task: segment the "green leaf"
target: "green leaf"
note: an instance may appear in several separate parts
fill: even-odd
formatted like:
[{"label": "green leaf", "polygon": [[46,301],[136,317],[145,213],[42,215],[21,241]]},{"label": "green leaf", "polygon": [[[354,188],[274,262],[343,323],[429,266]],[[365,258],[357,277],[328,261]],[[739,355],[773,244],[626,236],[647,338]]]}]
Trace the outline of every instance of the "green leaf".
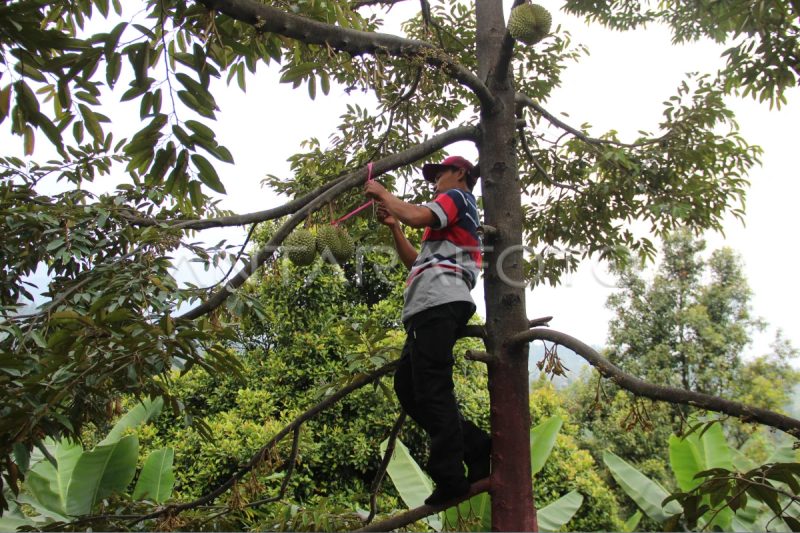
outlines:
[{"label": "green leaf", "polygon": [[42,468],[38,470],[45,472],[46,476],[35,470],[30,471],[25,481],[25,486],[30,493],[40,505],[49,510],[61,514],[65,513],[62,500],[57,491],[52,489],[54,482],[57,487],[57,473],[49,462],[44,462],[39,465],[47,465],[50,469]]},{"label": "green leaf", "polygon": [[31,497],[21,493],[17,499],[17,503],[30,505],[40,516],[33,517],[35,521],[40,522],[38,521],[49,523],[54,521],[63,522],[69,522],[68,518],[45,507]]},{"label": "green leaf", "polygon": [[207,186],[218,193],[225,194],[225,189],[220,180],[213,166],[202,155],[196,154],[191,155],[191,160],[199,171],[198,178]]},{"label": "green leaf", "polygon": [[723,468],[727,470],[733,470],[733,465],[731,459],[730,449],[727,443],[720,423],[715,423],[708,428],[699,440],[702,444],[702,450],[704,454],[704,469],[719,468]]},{"label": "green leaf", "polygon": [[134,477],[138,453],[138,438],[134,435],[129,435],[112,444],[98,446],[90,452],[84,452],[80,457],[75,467],[73,478],[68,488],[67,494],[66,509],[69,514],[75,516],[89,514],[97,503],[114,491],[123,492]]},{"label": "green leaf", "polygon": [[532,475],[537,474],[543,467],[548,457],[551,452],[563,423],[563,419],[559,416],[555,416],[550,418],[546,421],[531,429],[530,434],[531,443],[530,448]]},{"label": "green leaf", "polygon": [[209,128],[203,124],[197,121],[193,120],[189,120],[184,123],[192,132],[205,139],[209,141],[215,141],[215,133]]},{"label": "green leaf", "polygon": [[583,502],[583,496],[575,490],[567,494],[542,509],[538,510],[537,515],[539,530],[543,532],[548,531],[553,532],[561,530],[563,526],[567,524],[578,510]]},{"label": "green leaf", "polygon": [[[407,449],[400,439],[397,438],[394,453],[387,468],[387,472],[404,503],[411,509],[424,505],[424,501],[432,492],[433,488],[430,480],[410,455]],[[428,517],[425,521],[429,523],[436,531],[440,531],[442,527],[441,520],[437,517]],[[388,439],[382,442],[380,448],[382,456],[385,452],[388,444]]]},{"label": "green leaf", "polygon": [[782,463],[797,462],[797,451],[792,449],[792,446],[795,441],[793,439],[789,439],[789,441],[777,448],[773,454],[769,457],[765,463]]},{"label": "green leaf", "polygon": [[685,439],[678,437],[673,434],[669,439],[669,453],[671,466],[676,476],[679,486],[683,492],[688,492],[702,483],[702,479],[695,479],[694,476],[705,469],[703,459],[695,443],[696,440],[694,435]]},{"label": "green leaf", "polygon": [[641,511],[637,511],[624,523],[623,531],[630,533],[634,531],[638,525],[643,515]]},{"label": "green leaf", "polygon": [[77,104],[83,117],[85,126],[94,139],[99,143],[103,143],[105,136],[95,113],[84,104]]},{"label": "green leaf", "polygon": [[649,479],[635,468],[612,452],[606,450],[603,455],[603,459],[617,482],[623,489],[636,503],[646,515],[660,524],[665,524],[671,516],[682,512],[681,506],[672,501],[662,508],[662,503],[670,494],[659,484]]},{"label": "green leaf", "polygon": [[119,420],[104,439],[98,445],[107,445],[119,441],[122,432],[129,428],[135,428],[148,422],[159,414],[163,406],[163,397],[158,397],[154,400],[147,398],[143,402],[139,403]]},{"label": "green leaf", "polygon": [[163,448],[155,451],[148,456],[140,474],[132,497],[137,500],[144,498],[160,503],[164,502],[170,498],[175,478],[172,470],[173,464],[174,452],[172,448]]},{"label": "green leaf", "polygon": [[743,473],[753,469],[757,467],[755,463],[735,448],[731,446],[729,449],[733,466],[736,470]]},{"label": "green leaf", "polygon": [[26,481],[26,485],[40,505],[58,514],[65,514],[68,487],[71,481],[74,469],[83,451],[81,444],[63,440],[57,444],[52,452],[58,464],[58,470],[48,460],[37,463],[32,469]]},{"label": "green leaf", "polygon": [[[14,456],[14,460],[19,470],[23,476],[27,474],[30,464],[30,453],[27,447],[19,442],[15,442],[12,447]],[[46,347],[46,345],[42,346],[40,347]]]}]

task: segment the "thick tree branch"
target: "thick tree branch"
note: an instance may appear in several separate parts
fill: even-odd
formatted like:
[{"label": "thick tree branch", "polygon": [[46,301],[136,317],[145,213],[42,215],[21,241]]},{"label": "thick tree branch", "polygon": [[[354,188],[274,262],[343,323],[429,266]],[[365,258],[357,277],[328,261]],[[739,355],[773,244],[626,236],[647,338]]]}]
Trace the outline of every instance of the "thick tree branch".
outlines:
[{"label": "thick tree branch", "polygon": [[[130,525],[134,525],[142,521],[157,518],[168,513],[174,516],[185,510],[194,509],[213,501],[226,492],[240,479],[246,475],[262,461],[266,453],[292,431],[299,431],[300,425],[327,409],[349,394],[373,382],[392,371],[396,366],[398,362],[392,362],[383,366],[335,392],[317,404],[306,410],[269,440],[261,449],[252,456],[250,460],[226,481],[212,492],[193,501],[181,504],[169,505],[150,514],[137,517]],[[299,442],[299,433],[295,434],[295,443]],[[293,443],[293,456],[296,457],[295,449],[297,444]]]},{"label": "thick tree branch", "polygon": [[460,333],[457,338],[465,338],[470,337],[484,339],[485,337],[485,330],[483,325],[469,325],[464,327]]},{"label": "thick tree branch", "polygon": [[334,179],[319,188],[285,204],[276,208],[240,215],[195,220],[183,219],[162,220],[142,217],[131,213],[125,209],[115,212],[121,217],[135,225],[142,226],[158,226],[165,223],[169,226],[182,229],[201,230],[209,228],[247,225],[275,219],[296,212],[307,205],[321,194],[333,187],[347,177],[346,175]]},{"label": "thick tree branch", "polygon": [[631,148],[644,146],[661,142],[672,134],[668,133],[658,138],[635,144],[628,144],[610,140],[593,138],[586,135],[579,130],[565,123],[547,111],[533,99],[524,94],[518,92],[514,95],[516,104],[530,107],[555,126],[573,135],[577,138],[588,144],[596,146],[603,145],[612,145]]},{"label": "thick tree branch", "polygon": [[797,437],[800,436],[800,421],[772,411],[701,393],[651,384],[627,374],[604,358],[588,345],[564,333],[546,329],[532,329],[509,338],[506,342],[511,344],[529,342],[536,340],[547,340],[563,346],[577,353],[598,370],[602,376],[608,378],[620,387],[636,395],[654,400],[693,406],[703,409],[741,418],[745,422],[754,422],[779,429]]},{"label": "thick tree branch", "polygon": [[402,527],[429,516],[443,511],[475,496],[490,490],[490,478],[485,478],[472,485],[470,491],[463,497],[437,506],[423,505],[383,521],[373,523],[355,531],[359,532],[369,532],[373,531],[378,532],[391,531]]},{"label": "thick tree branch", "polygon": [[377,55],[384,54],[405,57],[414,56],[423,57],[429,65],[442,68],[450,76],[463,85],[467,86],[476,94],[485,110],[489,111],[502,106],[480,78],[454,61],[451,57],[445,55],[432,44],[424,41],[406,39],[398,36],[376,32],[367,32],[324,23],[289,13],[253,0],[196,0],[208,9],[217,11],[234,19],[254,26],[258,31],[274,33],[309,44],[322,45],[356,56],[367,54]]},{"label": "thick tree branch", "polygon": [[[366,181],[367,175],[365,169],[359,169],[341,178],[337,184],[318,196],[297,212],[285,223],[278,230],[264,247],[250,259],[250,264],[238,272],[227,285],[216,292],[202,304],[178,318],[195,319],[217,308],[270,258],[294,228],[304,221],[307,215],[321,208],[330,201],[346,191],[360,185]],[[373,178],[414,162],[453,143],[464,140],[477,140],[478,128],[471,126],[462,126],[431,138],[426,141],[401,152],[393,154],[375,162],[372,171]]]},{"label": "thick tree branch", "polygon": [[400,414],[397,419],[390,432],[386,450],[380,466],[372,482],[370,493],[370,513],[365,521],[365,525],[370,523],[373,519],[377,512],[377,494],[386,472],[394,452],[397,438],[400,431],[406,419],[406,412],[401,410]]},{"label": "thick tree branch", "polygon": [[479,361],[488,364],[492,363],[494,361],[494,357],[492,355],[485,352],[473,350],[467,350],[465,354],[465,358],[469,360]]},{"label": "thick tree branch", "polygon": [[[492,71],[492,75],[496,83],[508,83],[509,79],[509,69],[513,56],[516,40],[507,29],[506,29],[498,56]],[[526,0],[515,0],[512,5],[511,10],[524,3]]]}]

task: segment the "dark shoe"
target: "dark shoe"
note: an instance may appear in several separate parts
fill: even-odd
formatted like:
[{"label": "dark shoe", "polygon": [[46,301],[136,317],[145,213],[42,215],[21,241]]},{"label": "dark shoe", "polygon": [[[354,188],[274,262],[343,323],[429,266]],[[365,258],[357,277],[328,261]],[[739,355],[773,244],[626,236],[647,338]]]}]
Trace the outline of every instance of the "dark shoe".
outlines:
[{"label": "dark shoe", "polygon": [[482,452],[480,456],[472,461],[466,463],[468,471],[467,475],[467,479],[470,484],[472,484],[482,479],[489,477],[490,473],[491,457],[491,441]]},{"label": "dark shoe", "polygon": [[455,487],[437,486],[430,496],[425,501],[425,505],[437,506],[457,498],[461,498],[469,492],[470,488],[470,483],[465,480],[462,483]]}]

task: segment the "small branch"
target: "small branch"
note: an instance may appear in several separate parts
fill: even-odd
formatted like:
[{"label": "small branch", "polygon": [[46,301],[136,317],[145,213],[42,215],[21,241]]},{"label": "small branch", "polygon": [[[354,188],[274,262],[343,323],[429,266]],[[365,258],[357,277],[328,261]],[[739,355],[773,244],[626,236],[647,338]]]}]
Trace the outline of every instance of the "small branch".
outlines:
[{"label": "small branch", "polygon": [[299,449],[300,429],[299,425],[295,428],[292,449],[288,460],[287,458],[288,466],[280,487],[279,494],[276,496],[249,503],[244,507],[254,507],[273,502],[279,501],[283,499],[294,470],[295,464]]},{"label": "small branch", "polygon": [[439,68],[455,80],[469,88],[476,94],[485,110],[489,111],[503,107],[481,79],[469,70],[457,64],[454,59],[444,54],[432,44],[424,41],[406,39],[398,36],[376,32],[369,32],[346,28],[313,20],[277,9],[253,0],[195,0],[210,10],[217,11],[238,21],[251,25],[259,31],[273,33],[309,44],[327,46],[354,56],[369,54],[376,56],[383,54],[400,57],[422,57],[429,65]]},{"label": "small branch", "polygon": [[551,316],[544,317],[538,318],[529,321],[529,328],[533,328],[543,326],[549,327],[549,322],[554,318]]},{"label": "small branch", "polygon": [[568,125],[550,113],[535,101],[531,98],[524,94],[517,92],[515,95],[515,100],[517,104],[531,107],[552,124],[557,127],[568,132],[588,144],[597,146],[607,144],[623,147],[634,148],[658,143],[669,137],[672,133],[668,133],[661,137],[640,143],[634,144],[627,144],[606,139],[598,139],[587,136],[579,130]]},{"label": "small branch", "polygon": [[366,520],[364,521],[365,525],[369,524],[373,519],[377,512],[377,494],[384,477],[389,464],[394,453],[397,437],[406,419],[406,412],[401,410],[400,414],[397,419],[390,432],[386,450],[380,466],[371,485],[370,498],[370,512]]},{"label": "small branch", "polygon": [[[509,77],[509,69],[513,56],[516,40],[507,29],[506,29],[496,61],[492,71],[492,75],[496,83],[503,84],[508,83]],[[518,6],[523,4],[526,0],[515,0],[511,7],[511,11]]]},{"label": "small branch", "polygon": [[283,480],[281,485],[278,499],[282,499],[284,497],[294,470],[299,450],[300,430],[300,424],[294,429],[294,435],[292,449],[288,462],[289,463]]},{"label": "small branch", "polygon": [[601,375],[609,379],[620,387],[636,395],[658,401],[665,401],[670,403],[688,405],[741,418],[743,422],[753,422],[776,428],[795,436],[800,435],[800,421],[772,411],[709,395],[670,387],[654,385],[629,375],[611,363],[586,344],[566,334],[552,330],[538,328],[514,335],[506,340],[506,344],[511,345],[530,342],[534,340],[547,340],[564,346],[582,357],[599,371]]},{"label": "small branch", "polygon": [[[308,214],[317,210],[344,192],[364,183],[367,177],[366,170],[362,168],[345,176],[334,186],[315,198],[283,224],[261,250],[250,260],[250,264],[239,271],[228,284],[217,291],[203,303],[179,317],[185,319],[195,319],[208,313],[219,307],[234,291],[240,287],[272,256],[292,230],[304,221]],[[418,160],[458,141],[467,140],[477,140],[478,128],[471,126],[462,126],[433,137],[404,151],[390,155],[373,163],[373,178]]]},{"label": "small branch", "polygon": [[466,337],[485,339],[485,330],[483,325],[466,325],[457,337],[458,338],[468,338]]},{"label": "small branch", "polygon": [[[572,190],[581,195],[581,191],[574,187],[569,185],[554,181],[538,161],[531,151],[527,142],[524,129],[527,124],[523,117],[522,119],[518,118],[517,123],[518,131],[521,145],[528,159],[536,168],[538,173],[541,173],[547,182],[552,186],[556,186]],[[520,125],[520,120],[523,123]]]},{"label": "small branch", "polygon": [[472,497],[490,490],[490,481],[488,477],[472,485],[470,490],[466,495],[462,497],[437,506],[423,505],[411,510],[383,521],[373,523],[355,531],[359,532],[380,532],[391,531],[400,528],[431,515],[441,512],[471,498]]},{"label": "small branch", "polygon": [[349,394],[373,382],[392,371],[396,366],[398,362],[391,362],[340,389],[320,402],[305,411],[271,438],[260,450],[253,455],[249,461],[215,490],[191,502],[169,505],[150,514],[137,517],[129,526],[132,526],[142,521],[157,518],[165,514],[170,513],[174,516],[183,511],[200,507],[214,500],[226,492],[240,479],[260,463],[267,451],[284,438],[289,432],[298,430],[302,424],[330,407]]},{"label": "small branch", "polygon": [[467,350],[465,354],[465,358],[469,360],[479,361],[488,364],[494,362],[494,358],[492,355],[485,352],[473,350]]}]

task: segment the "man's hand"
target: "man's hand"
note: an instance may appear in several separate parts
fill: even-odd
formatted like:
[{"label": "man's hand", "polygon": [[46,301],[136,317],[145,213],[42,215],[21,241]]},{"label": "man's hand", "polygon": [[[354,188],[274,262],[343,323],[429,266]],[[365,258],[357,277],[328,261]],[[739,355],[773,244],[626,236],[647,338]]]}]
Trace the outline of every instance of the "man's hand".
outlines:
[{"label": "man's hand", "polygon": [[389,192],[379,183],[373,180],[369,181],[365,184],[364,191],[365,195],[380,201],[383,201],[387,196],[391,196]]},{"label": "man's hand", "polygon": [[377,212],[377,217],[379,222],[391,228],[395,227],[399,224],[397,221],[388,209],[383,202],[379,202]]}]

